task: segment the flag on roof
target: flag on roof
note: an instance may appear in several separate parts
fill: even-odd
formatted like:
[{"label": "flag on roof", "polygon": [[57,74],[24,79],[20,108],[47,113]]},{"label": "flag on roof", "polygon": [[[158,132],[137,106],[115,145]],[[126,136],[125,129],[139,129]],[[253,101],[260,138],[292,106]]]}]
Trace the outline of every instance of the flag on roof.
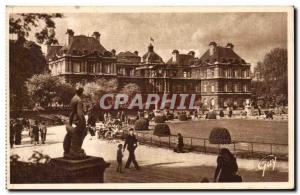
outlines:
[{"label": "flag on roof", "polygon": [[150,38],[151,39],[149,40],[154,42],[154,40],[151,36]]}]

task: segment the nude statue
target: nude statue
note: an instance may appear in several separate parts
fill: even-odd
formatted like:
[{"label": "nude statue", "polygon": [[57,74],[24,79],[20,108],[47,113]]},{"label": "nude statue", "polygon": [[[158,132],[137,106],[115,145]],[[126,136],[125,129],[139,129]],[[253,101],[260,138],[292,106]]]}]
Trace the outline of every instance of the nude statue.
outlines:
[{"label": "nude statue", "polygon": [[86,157],[86,155],[84,151],[81,147],[82,147],[83,141],[87,134],[86,123],[85,116],[84,118],[83,104],[81,99],[83,92],[83,88],[79,88],[74,96],[71,100],[70,106],[71,108],[71,113],[69,117],[69,121],[66,125],[67,134],[66,135],[64,139],[63,145],[64,151],[64,158],[73,159],[82,159]]}]

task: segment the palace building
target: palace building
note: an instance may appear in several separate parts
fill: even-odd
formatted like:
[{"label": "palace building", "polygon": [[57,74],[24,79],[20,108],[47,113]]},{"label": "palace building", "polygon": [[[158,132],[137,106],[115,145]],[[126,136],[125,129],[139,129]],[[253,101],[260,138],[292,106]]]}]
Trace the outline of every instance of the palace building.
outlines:
[{"label": "palace building", "polygon": [[116,54],[116,50],[108,51],[102,45],[100,41],[100,33],[96,32],[91,36],[79,35],[75,36],[73,30],[68,30],[68,41],[67,45],[61,46],[48,46],[46,56],[51,74],[62,78],[67,82],[75,84],[80,83],[84,84],[100,78],[111,79],[117,79],[120,88],[129,83],[135,83],[140,86],[142,93],[172,94],[176,93],[197,94],[203,104],[208,108],[213,108],[218,109],[227,107],[229,103],[235,105],[235,107],[243,107],[246,100],[251,98],[250,83],[251,83],[250,72],[250,64],[235,53],[234,49],[234,45],[230,43],[223,47],[214,42],[210,42],[207,51],[199,58],[195,58],[195,52],[191,51],[186,54],[181,54],[176,48],[171,55],[172,56],[166,63],[154,50],[154,46],[150,43],[148,47],[148,51],[140,57],[138,51],[131,52],[127,51]]}]

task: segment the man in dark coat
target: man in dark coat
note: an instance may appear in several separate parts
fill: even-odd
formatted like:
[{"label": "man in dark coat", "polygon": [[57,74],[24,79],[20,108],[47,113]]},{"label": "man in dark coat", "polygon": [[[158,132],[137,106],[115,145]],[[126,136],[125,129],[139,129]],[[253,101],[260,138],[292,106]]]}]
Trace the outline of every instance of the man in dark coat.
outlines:
[{"label": "man in dark coat", "polygon": [[228,116],[231,118],[233,114],[233,112],[230,108]]},{"label": "man in dark coat", "polygon": [[241,182],[241,177],[236,174],[238,169],[238,165],[237,164],[236,159],[230,151],[226,148],[222,148],[218,157],[217,158],[217,165],[214,176],[214,181],[217,182]]},{"label": "man in dark coat", "polygon": [[39,135],[40,129],[38,125],[38,121],[35,121],[35,123],[32,127],[32,131],[34,138],[34,145],[39,144]]},{"label": "man in dark coat", "polygon": [[178,133],[177,143],[177,147],[176,152],[181,153],[183,152],[183,148],[184,144],[182,135],[180,134],[182,133]]},{"label": "man in dark coat", "polygon": [[137,149],[137,140],[133,132],[133,131],[132,127],[129,131],[129,133],[126,138],[125,141],[123,151],[125,151],[126,146],[129,153],[129,156],[125,166],[125,168],[129,168],[129,167],[132,161],[134,165],[137,170],[141,169],[140,168],[137,162],[135,156],[135,152],[134,154],[136,147]]},{"label": "man in dark coat", "polygon": [[17,121],[15,125],[14,125],[15,141],[15,145],[19,145],[21,144],[22,134],[23,126],[20,120],[18,118]]},{"label": "man in dark coat", "polygon": [[15,124],[14,120],[11,119],[10,122],[10,147],[13,148],[15,140],[15,127],[14,129]]}]

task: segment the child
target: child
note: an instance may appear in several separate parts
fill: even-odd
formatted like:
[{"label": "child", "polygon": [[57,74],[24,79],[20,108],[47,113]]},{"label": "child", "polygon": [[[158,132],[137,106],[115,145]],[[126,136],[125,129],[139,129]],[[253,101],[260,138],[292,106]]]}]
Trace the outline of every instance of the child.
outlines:
[{"label": "child", "polygon": [[117,172],[123,173],[122,172],[122,157],[123,159],[122,146],[123,148],[122,144],[120,144],[118,145],[117,158],[117,164],[118,162],[117,168]]}]

